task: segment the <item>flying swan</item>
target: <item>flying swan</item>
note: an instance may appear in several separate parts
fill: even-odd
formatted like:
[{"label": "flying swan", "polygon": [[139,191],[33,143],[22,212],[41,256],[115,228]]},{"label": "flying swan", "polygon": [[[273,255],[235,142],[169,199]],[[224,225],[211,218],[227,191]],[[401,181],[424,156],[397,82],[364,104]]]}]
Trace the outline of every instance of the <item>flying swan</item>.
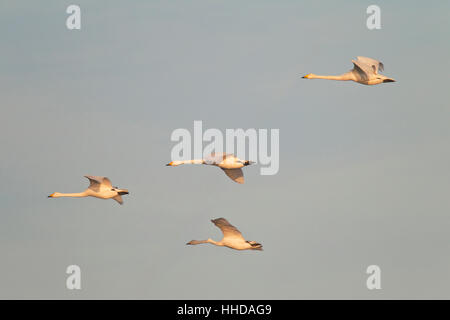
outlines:
[{"label": "flying swan", "polygon": [[341,75],[335,76],[324,76],[316,75],[311,73],[304,76],[301,78],[308,79],[326,79],[331,80],[354,81],[362,84],[369,85],[373,85],[383,83],[391,82],[395,82],[395,80],[380,74],[378,74],[378,71],[383,71],[384,67],[383,63],[374,59],[358,56],[356,60],[352,60],[354,68],[348,72]]},{"label": "flying swan", "polygon": [[90,196],[103,199],[112,199],[116,200],[119,204],[123,204],[122,195],[129,194],[128,190],[124,189],[120,189],[112,186],[110,181],[107,177],[93,176],[84,176],[89,179],[90,183],[89,187],[85,191],[78,193],[61,193],[55,192],[48,196],[49,198],[68,197],[86,197]]},{"label": "flying swan", "polygon": [[195,160],[173,161],[167,164],[166,166],[178,166],[184,164],[198,164],[213,165],[218,167],[222,169],[229,178],[236,182],[240,184],[244,184],[244,178],[243,173],[241,168],[249,165],[255,163],[247,160],[242,160],[238,158],[232,154],[220,153],[213,153],[203,159]]},{"label": "flying swan", "polygon": [[263,250],[261,244],[254,241],[246,241],[238,229],[229,223],[226,219],[222,218],[211,220],[218,228],[220,228],[223,234],[223,239],[217,242],[211,239],[203,240],[193,240],[187,243],[187,245],[195,245],[205,243],[209,243],[213,244],[217,246],[225,246],[237,250]]}]

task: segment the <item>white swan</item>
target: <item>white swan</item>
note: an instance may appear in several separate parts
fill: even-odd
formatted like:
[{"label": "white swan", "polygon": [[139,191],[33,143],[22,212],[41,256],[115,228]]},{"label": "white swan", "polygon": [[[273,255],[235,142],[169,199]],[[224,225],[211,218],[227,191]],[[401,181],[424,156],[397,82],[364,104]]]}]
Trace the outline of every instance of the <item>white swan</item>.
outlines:
[{"label": "white swan", "polygon": [[196,160],[174,161],[167,164],[167,166],[176,166],[184,164],[198,164],[213,165],[218,167],[222,169],[229,178],[236,182],[240,184],[244,184],[244,178],[243,173],[241,168],[249,165],[255,163],[247,160],[242,160],[238,158],[232,154],[220,153],[213,153],[203,159]]},{"label": "white swan", "polygon": [[378,71],[383,71],[384,67],[383,63],[374,59],[358,56],[356,60],[352,60],[354,68],[348,72],[341,75],[335,76],[324,76],[316,75],[311,73],[304,76],[301,78],[310,79],[326,79],[331,80],[354,81],[362,84],[369,85],[373,85],[383,83],[391,82],[395,82],[395,80],[380,74],[378,74]]},{"label": "white swan", "polygon": [[99,198],[104,199],[112,199],[116,200],[119,204],[123,204],[122,195],[129,194],[128,190],[124,189],[120,189],[112,186],[110,181],[107,177],[93,176],[84,176],[89,179],[90,183],[89,187],[85,191],[78,193],[61,193],[55,192],[48,196],[49,198],[68,197],[86,197],[90,196]]},{"label": "white swan", "polygon": [[217,242],[211,239],[203,240],[193,240],[187,243],[187,245],[195,245],[205,243],[209,243],[213,244],[217,246],[225,246],[233,249],[240,250],[262,250],[262,245],[254,241],[246,241],[238,229],[229,223],[226,219],[222,218],[217,218],[219,219],[211,220],[216,226],[220,228],[223,234],[223,239]]}]

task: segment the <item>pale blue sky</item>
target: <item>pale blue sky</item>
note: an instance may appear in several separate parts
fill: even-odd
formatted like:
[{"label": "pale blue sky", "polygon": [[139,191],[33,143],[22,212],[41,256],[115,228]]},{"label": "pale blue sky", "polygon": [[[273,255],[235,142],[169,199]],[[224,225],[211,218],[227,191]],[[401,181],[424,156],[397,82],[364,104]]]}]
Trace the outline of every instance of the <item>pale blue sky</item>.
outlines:
[{"label": "pale blue sky", "polygon": [[[338,298],[450,298],[450,199],[449,52],[449,1],[435,1],[432,6],[423,2],[359,1],[252,1],[3,1],[0,5],[1,72],[0,163],[0,298],[127,298],[150,299],[206,298],[267,299]],[[176,127],[192,130],[194,120],[202,120],[205,128],[280,128],[280,172],[274,176],[260,176],[258,166],[245,168],[246,184],[233,184],[216,168],[165,168],[173,144],[169,136]],[[358,55],[380,59],[385,65],[384,73],[399,82],[370,87],[354,83],[300,79],[305,73],[338,74],[351,69],[351,59]],[[188,240],[222,236],[209,220],[224,216],[248,238],[263,243],[263,252],[239,252],[211,246],[185,247]],[[109,176],[114,185],[131,190],[122,207],[113,201],[93,199],[46,199],[51,192],[77,192],[88,186],[84,174]],[[77,263],[82,269],[82,291],[70,291],[65,288],[66,266]],[[76,3],[82,7],[82,30],[70,31],[65,28],[66,6]],[[367,291],[365,270],[372,263],[382,267],[382,291]],[[371,31],[366,28],[366,7],[372,3],[381,6],[382,30]]]}]

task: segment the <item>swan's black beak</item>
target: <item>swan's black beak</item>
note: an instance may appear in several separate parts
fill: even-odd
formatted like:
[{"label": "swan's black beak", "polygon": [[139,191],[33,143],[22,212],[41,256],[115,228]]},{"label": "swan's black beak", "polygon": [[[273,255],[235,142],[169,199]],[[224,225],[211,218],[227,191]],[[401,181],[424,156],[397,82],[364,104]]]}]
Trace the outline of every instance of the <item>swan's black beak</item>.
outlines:
[{"label": "swan's black beak", "polygon": [[244,166],[247,166],[256,163],[253,161],[245,161],[244,164]]},{"label": "swan's black beak", "polygon": [[396,80],[392,79],[385,79],[384,78],[383,83],[393,82],[396,82]]},{"label": "swan's black beak", "polygon": [[172,162],[171,162],[167,164],[165,165],[167,166],[172,166]]},{"label": "swan's black beak", "polygon": [[127,191],[119,191],[118,194],[121,195],[126,195],[130,193]]}]

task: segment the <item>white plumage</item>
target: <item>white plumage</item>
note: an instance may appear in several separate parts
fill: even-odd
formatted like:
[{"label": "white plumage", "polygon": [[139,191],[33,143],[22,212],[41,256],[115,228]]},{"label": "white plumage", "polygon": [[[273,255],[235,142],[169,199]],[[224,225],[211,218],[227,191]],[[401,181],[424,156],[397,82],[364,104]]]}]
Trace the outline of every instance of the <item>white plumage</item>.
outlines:
[{"label": "white plumage", "polygon": [[96,176],[84,176],[89,180],[90,184],[88,188],[84,191],[79,193],[63,193],[55,192],[48,196],[49,198],[68,197],[86,197],[90,196],[103,199],[112,199],[116,200],[119,204],[123,204],[123,200],[121,196],[129,193],[127,189],[118,189],[117,187],[113,187],[110,180],[106,177]]},{"label": "white plumage", "polygon": [[352,60],[354,68],[348,72],[341,75],[335,76],[329,76],[327,75],[323,76],[310,73],[302,77],[308,79],[326,79],[330,80],[353,81],[367,85],[373,85],[383,83],[391,82],[395,82],[395,80],[380,74],[378,72],[384,70],[384,65],[379,61],[371,58],[359,56],[355,59],[357,60]]},{"label": "white plumage", "polygon": [[213,244],[217,246],[225,246],[233,249],[240,250],[262,250],[262,245],[254,241],[248,241],[244,238],[239,230],[228,222],[225,218],[219,218],[210,221],[213,223],[221,230],[223,234],[223,238],[219,241],[215,241],[211,239],[203,240],[193,240],[187,243],[187,245],[195,245],[204,243],[208,243]]},{"label": "white plumage", "polygon": [[212,153],[203,159],[191,160],[173,161],[167,164],[167,166],[178,166],[184,164],[198,164],[211,165],[216,166],[222,169],[228,177],[237,183],[242,184],[244,183],[244,179],[243,172],[241,168],[250,165],[254,162],[246,160],[242,160],[238,158],[232,154],[222,153]]}]

